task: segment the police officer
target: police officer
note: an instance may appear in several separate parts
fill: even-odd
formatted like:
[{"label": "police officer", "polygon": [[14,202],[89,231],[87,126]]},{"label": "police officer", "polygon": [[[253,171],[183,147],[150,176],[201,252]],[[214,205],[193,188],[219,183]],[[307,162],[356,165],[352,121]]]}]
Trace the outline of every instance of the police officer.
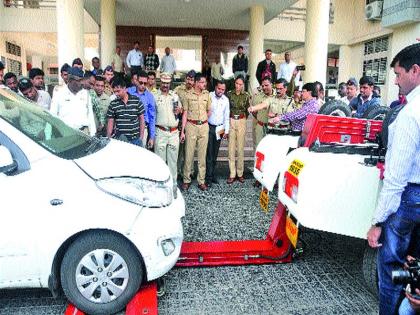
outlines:
[{"label": "police officer", "polygon": [[[176,87],[174,91],[179,97],[182,104],[185,104],[185,97],[188,93],[192,91],[194,86],[194,78],[196,74],[195,70],[190,70],[186,75],[185,79],[185,83],[182,84]],[[179,148],[177,167],[178,169],[178,174],[182,175],[184,162],[185,158],[185,143],[181,142]],[[182,117],[180,117],[179,122],[179,130],[183,129],[182,128]]]},{"label": "police officer", "polygon": [[[250,95],[244,90],[245,78],[239,75],[235,80],[235,89],[228,92],[227,96],[228,96],[230,103],[230,129],[228,149],[229,169],[230,173],[226,183],[231,184],[235,181],[237,175],[239,181],[242,183],[245,181],[243,176],[244,170],[244,150],[246,130],[246,123],[248,115],[248,108],[250,105]],[[238,156],[237,163],[236,160],[236,151]]]},{"label": "police officer", "polygon": [[185,141],[185,160],[183,172],[183,183],[182,188],[184,191],[188,190],[191,182],[191,174],[195,149],[197,148],[198,160],[198,188],[203,191],[209,189],[205,182],[206,164],[206,155],[208,140],[209,129],[208,122],[208,116],[210,115],[211,103],[209,92],[205,90],[206,86],[206,79],[204,75],[200,73],[197,73],[194,79],[194,90],[187,94],[185,98],[184,109],[182,120],[181,142]]},{"label": "police officer", "polygon": [[177,173],[177,163],[179,146],[180,140],[179,142],[178,117],[182,110],[182,105],[177,94],[173,91],[170,91],[171,75],[167,73],[162,73],[160,77],[161,81],[160,88],[156,95],[156,134],[154,152],[166,162],[169,167],[174,183],[174,187],[176,187]]}]

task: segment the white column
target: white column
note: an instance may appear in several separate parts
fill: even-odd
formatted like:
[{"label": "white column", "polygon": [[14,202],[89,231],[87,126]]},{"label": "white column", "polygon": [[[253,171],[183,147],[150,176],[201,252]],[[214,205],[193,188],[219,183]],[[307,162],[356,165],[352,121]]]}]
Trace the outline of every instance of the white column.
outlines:
[{"label": "white column", "polygon": [[43,57],[38,55],[33,55],[31,58],[31,64],[32,68],[41,68],[39,69],[43,70]]},{"label": "white column", "polygon": [[326,79],[328,48],[329,16],[330,0],[307,0],[306,5],[305,41],[305,63],[306,67],[305,74],[305,82],[310,82],[319,81],[325,85]]},{"label": "white column", "polygon": [[341,45],[339,49],[339,63],[338,82],[347,82],[347,80],[351,77],[355,77],[352,67],[354,66],[354,60],[352,57],[352,50],[350,46],[346,45]]},{"label": "white column", "polygon": [[111,60],[114,53],[115,53],[116,43],[116,0],[101,0],[101,5],[100,10],[101,17],[100,21],[101,27],[100,45],[101,49],[101,65],[104,69],[106,66],[111,64]]},{"label": "white column", "polygon": [[255,75],[257,68],[258,63],[263,59],[264,54],[263,50],[264,46],[264,38],[263,34],[264,26],[264,7],[259,5],[255,5],[250,8],[250,22],[249,45],[249,68],[250,82],[249,88],[252,90],[258,87],[259,85]]},{"label": "white column", "polygon": [[84,0],[57,0],[56,4],[57,20],[57,43],[58,63],[60,68],[65,63],[71,64],[74,59],[78,57],[84,59]]}]

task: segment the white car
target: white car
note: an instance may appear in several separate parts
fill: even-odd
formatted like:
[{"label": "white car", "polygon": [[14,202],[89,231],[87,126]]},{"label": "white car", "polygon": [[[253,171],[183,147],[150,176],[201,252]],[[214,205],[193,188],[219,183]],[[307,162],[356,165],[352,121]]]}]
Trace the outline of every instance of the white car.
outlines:
[{"label": "white car", "polygon": [[115,140],[92,138],[77,130],[70,128],[57,118],[9,90],[0,87],[0,288],[37,287],[48,287],[56,295],[62,288],[68,299],[78,308],[89,314],[109,314],[122,310],[137,291],[142,282],[153,280],[167,273],[175,264],[179,256],[183,237],[181,218],[185,215],[185,203],[181,194],[174,185],[167,165],[153,153],[133,145]]}]

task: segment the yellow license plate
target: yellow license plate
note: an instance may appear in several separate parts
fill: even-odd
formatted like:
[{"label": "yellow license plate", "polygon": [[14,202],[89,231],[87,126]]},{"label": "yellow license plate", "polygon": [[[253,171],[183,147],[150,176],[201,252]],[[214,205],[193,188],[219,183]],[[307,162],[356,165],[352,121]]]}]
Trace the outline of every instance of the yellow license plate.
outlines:
[{"label": "yellow license plate", "polygon": [[291,216],[287,216],[286,219],[286,234],[288,237],[292,245],[296,248],[297,241],[298,237],[298,227],[296,223],[293,220]]},{"label": "yellow license plate", "polygon": [[300,161],[296,159],[294,160],[293,160],[289,167],[288,171],[296,177],[298,177],[300,172],[304,166],[304,164]]},{"label": "yellow license plate", "polygon": [[262,192],[261,190],[259,200],[261,208],[266,212],[268,212],[268,207],[269,201],[268,190],[266,189],[262,189]]}]

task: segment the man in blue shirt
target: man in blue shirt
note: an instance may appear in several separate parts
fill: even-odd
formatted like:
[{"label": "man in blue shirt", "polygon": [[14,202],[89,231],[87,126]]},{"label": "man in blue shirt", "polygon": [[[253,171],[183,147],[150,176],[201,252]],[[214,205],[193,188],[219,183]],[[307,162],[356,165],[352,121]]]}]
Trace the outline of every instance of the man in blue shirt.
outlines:
[{"label": "man in blue shirt", "polygon": [[144,146],[151,150],[154,144],[155,136],[156,105],[154,97],[152,93],[148,91],[146,87],[148,76],[145,71],[139,71],[137,80],[133,83],[136,85],[127,89],[127,92],[132,95],[136,96],[140,99],[144,106],[145,110],[145,115],[144,117],[146,126],[143,139],[143,143],[148,144]]},{"label": "man in blue shirt", "polygon": [[352,99],[349,105],[352,109],[356,111],[354,116],[358,118],[364,118],[364,115],[368,108],[373,107],[381,106],[381,99],[377,95],[373,93],[374,82],[372,78],[368,76],[364,76],[359,80],[360,92],[357,98]]}]

